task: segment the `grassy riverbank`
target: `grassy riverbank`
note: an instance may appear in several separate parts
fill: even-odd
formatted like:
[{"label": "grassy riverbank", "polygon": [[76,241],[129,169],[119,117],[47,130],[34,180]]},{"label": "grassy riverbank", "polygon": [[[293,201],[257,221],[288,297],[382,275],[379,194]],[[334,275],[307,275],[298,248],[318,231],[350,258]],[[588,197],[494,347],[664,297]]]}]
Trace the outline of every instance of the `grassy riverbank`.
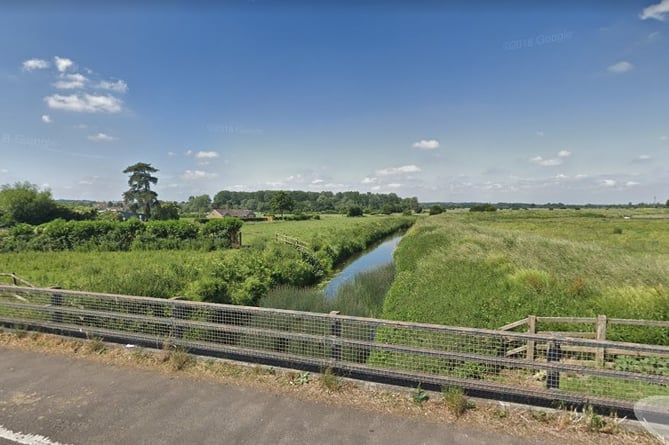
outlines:
[{"label": "grassy riverbank", "polygon": [[[188,250],[140,250],[123,252],[77,251],[45,252],[9,252],[0,254],[0,272],[14,272],[38,286],[59,286],[70,289],[160,297],[170,297],[181,295],[194,300],[241,304],[256,304],[273,287],[289,285],[301,287],[315,284],[322,276],[327,276],[337,264],[377,241],[399,230],[404,230],[413,224],[415,218],[386,216],[355,218],[335,216],[313,221],[283,221],[249,224],[241,228],[245,238],[245,248],[207,252]],[[274,241],[275,232],[291,234],[306,242],[320,263],[320,272],[294,248]]]},{"label": "grassy riverbank", "polygon": [[[384,318],[476,327],[495,328],[533,314],[544,316],[591,316],[599,314],[622,318],[669,319],[669,233],[669,212],[661,208],[650,215],[646,212],[624,216],[620,211],[509,211],[484,214],[453,212],[420,220],[406,235],[396,251],[396,279],[386,298],[383,314]],[[652,334],[659,341],[667,342],[667,333],[658,330]]]}]

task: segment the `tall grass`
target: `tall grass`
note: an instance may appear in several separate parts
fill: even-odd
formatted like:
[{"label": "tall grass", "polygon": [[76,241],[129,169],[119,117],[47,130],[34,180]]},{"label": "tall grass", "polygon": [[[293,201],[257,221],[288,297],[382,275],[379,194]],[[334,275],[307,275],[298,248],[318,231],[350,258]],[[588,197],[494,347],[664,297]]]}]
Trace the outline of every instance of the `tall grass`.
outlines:
[{"label": "tall grass", "polygon": [[260,306],[283,309],[324,313],[332,311],[338,311],[344,315],[371,317],[379,317],[382,311],[384,299],[394,279],[394,267],[391,263],[371,270],[360,273],[352,280],[343,284],[332,299],[328,299],[321,290],[314,288],[299,288],[288,286],[281,287],[271,290],[266,297],[260,300]]},{"label": "tall grass", "polygon": [[[406,235],[395,253],[397,277],[385,301],[383,316],[394,319],[489,328],[495,328],[533,314],[544,316],[592,316],[599,313],[621,318],[669,319],[669,241],[665,220],[625,220],[602,213],[592,216],[574,216],[575,212],[538,212],[498,212],[494,215],[454,213],[431,217],[418,222]],[[613,235],[613,226],[632,221],[623,234]],[[646,239],[654,239],[654,248],[646,250]]]}]

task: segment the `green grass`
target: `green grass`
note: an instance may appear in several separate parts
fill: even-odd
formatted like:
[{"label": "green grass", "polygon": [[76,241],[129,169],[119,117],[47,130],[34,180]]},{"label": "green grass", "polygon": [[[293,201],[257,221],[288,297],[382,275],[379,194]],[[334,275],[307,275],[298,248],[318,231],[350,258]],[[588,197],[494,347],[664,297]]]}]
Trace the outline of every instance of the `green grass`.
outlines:
[{"label": "green grass", "polygon": [[[384,318],[474,327],[495,328],[533,314],[541,316],[591,316],[602,314],[618,318],[669,319],[669,220],[669,211],[654,208],[654,215],[640,213],[624,220],[622,211],[600,210],[596,213],[571,210],[508,211],[492,213],[453,212],[422,219],[408,232],[396,251],[396,279],[386,298],[383,314]],[[629,340],[647,335],[638,328],[620,329],[619,335]],[[666,333],[656,332],[652,335],[666,341]],[[614,234],[614,227],[624,227],[623,234]],[[608,338],[615,339],[616,330],[612,329]]]},{"label": "green grass", "polygon": [[[88,252],[70,251],[48,252],[14,252],[0,253],[0,272],[14,272],[36,285],[42,287],[58,286],[68,289],[158,297],[184,296],[190,299],[222,303],[255,304],[272,288],[289,285],[302,287],[312,285],[332,271],[336,265],[375,242],[399,230],[407,229],[416,218],[398,217],[381,217],[347,218],[334,216],[312,221],[286,221],[249,224],[243,228],[245,248],[207,252],[194,250],[136,250],[124,252]],[[274,232],[285,233],[299,238],[307,243],[320,263],[325,275],[321,274],[295,249],[274,241]]]}]

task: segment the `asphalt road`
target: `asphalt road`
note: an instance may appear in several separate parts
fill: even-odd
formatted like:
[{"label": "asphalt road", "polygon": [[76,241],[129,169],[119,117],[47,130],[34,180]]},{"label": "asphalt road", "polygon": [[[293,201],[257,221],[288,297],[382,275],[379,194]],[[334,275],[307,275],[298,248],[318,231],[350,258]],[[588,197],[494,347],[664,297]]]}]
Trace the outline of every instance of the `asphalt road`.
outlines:
[{"label": "asphalt road", "polygon": [[50,355],[0,348],[0,445],[161,444],[444,444],[464,445],[493,444],[498,445],[543,443],[482,431],[467,431],[456,426],[421,422],[416,420],[299,400],[287,396],[267,393],[254,389],[194,380],[184,377],[104,365],[57,355]]}]

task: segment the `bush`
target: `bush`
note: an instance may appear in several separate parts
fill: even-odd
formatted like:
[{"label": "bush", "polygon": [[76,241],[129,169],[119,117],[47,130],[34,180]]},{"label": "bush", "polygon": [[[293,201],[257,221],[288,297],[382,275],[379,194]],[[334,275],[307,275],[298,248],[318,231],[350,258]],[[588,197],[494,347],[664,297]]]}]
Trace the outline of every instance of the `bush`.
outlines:
[{"label": "bush", "polygon": [[362,207],[358,206],[352,206],[348,208],[347,212],[347,216],[350,217],[359,217],[363,216],[363,211]]},{"label": "bush", "polygon": [[492,212],[497,211],[497,209],[494,205],[490,204],[480,204],[472,206],[469,210],[471,212]]},{"label": "bush", "polygon": [[444,212],[444,208],[442,206],[438,205],[433,205],[435,206],[431,206],[429,210],[429,215],[436,215],[440,214]]}]

